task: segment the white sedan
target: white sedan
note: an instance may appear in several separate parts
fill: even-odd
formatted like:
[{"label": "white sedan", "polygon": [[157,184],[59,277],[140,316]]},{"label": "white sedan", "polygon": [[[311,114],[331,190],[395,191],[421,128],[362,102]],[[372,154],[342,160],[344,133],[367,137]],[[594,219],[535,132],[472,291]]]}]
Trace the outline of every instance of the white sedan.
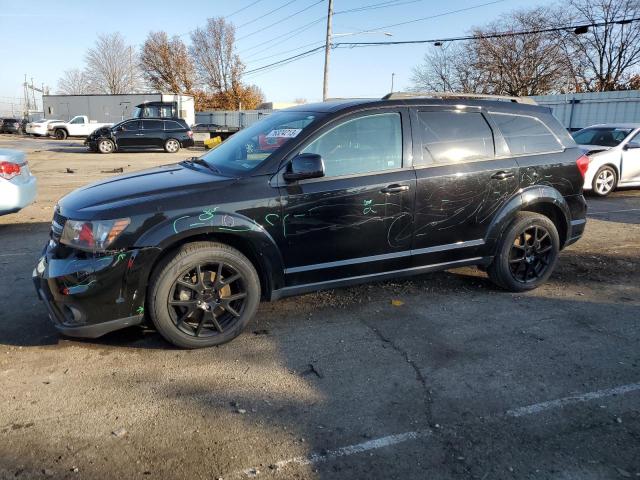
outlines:
[{"label": "white sedan", "polygon": [[48,136],[48,126],[53,123],[59,122],[63,122],[63,120],[51,119],[43,119],[28,123],[25,130],[27,134],[38,136]]},{"label": "white sedan", "polygon": [[36,196],[37,186],[36,178],[32,175],[29,169],[23,152],[15,150],[5,149],[0,149],[0,215],[12,213],[16,212],[32,203]]},{"label": "white sedan", "polygon": [[640,186],[640,124],[602,124],[585,128],[573,134],[574,139],[578,145],[584,149],[589,159],[589,166],[585,176],[584,190],[589,190],[599,196],[605,196],[612,192],[616,187]]}]

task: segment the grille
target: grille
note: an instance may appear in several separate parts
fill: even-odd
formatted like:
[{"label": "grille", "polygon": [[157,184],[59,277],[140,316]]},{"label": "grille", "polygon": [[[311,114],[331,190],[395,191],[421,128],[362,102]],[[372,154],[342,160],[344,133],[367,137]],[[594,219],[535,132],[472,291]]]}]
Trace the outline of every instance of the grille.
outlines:
[{"label": "grille", "polygon": [[63,231],[64,225],[67,219],[56,211],[54,214],[51,227],[51,235],[55,240],[59,240],[61,236]]}]

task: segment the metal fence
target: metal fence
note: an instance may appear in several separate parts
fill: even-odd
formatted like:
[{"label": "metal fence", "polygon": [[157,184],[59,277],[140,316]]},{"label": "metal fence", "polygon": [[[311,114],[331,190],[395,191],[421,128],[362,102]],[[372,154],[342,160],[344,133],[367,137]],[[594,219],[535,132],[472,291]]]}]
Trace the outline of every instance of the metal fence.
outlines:
[{"label": "metal fence", "polygon": [[224,111],[210,111],[196,112],[196,124],[214,124],[226,127],[237,128],[244,128],[271,114],[274,110],[268,110]]},{"label": "metal fence", "polygon": [[540,105],[550,107],[554,115],[568,130],[572,131],[592,125],[606,123],[640,123],[640,90],[630,90],[626,91],[580,93],[536,96],[531,97]]}]

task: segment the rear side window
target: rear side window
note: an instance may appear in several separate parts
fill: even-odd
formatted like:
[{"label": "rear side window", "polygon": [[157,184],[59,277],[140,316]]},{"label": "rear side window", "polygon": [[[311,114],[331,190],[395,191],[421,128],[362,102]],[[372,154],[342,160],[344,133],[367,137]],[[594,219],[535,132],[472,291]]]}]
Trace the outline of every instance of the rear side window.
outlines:
[{"label": "rear side window", "polygon": [[417,159],[416,164],[428,164],[431,160],[437,164],[447,164],[490,159],[494,157],[494,144],[492,131],[481,112],[449,111],[419,111],[418,116],[418,127],[422,138],[423,152],[422,159]]},{"label": "rear side window", "polygon": [[144,131],[145,130],[163,130],[163,122],[160,120],[143,120],[142,122]]},{"label": "rear side window", "polygon": [[401,118],[399,113],[384,113],[364,116],[345,121],[322,135],[315,140],[304,149],[303,153],[315,153],[322,156],[325,166],[325,175],[329,177],[373,172],[401,168],[402,164],[402,141]]},{"label": "rear side window", "polygon": [[521,115],[492,112],[490,115],[500,129],[510,150],[512,155],[523,155],[552,152],[562,150],[562,146],[554,134],[546,127],[544,123],[534,117]]},{"label": "rear side window", "polygon": [[165,121],[164,124],[164,129],[167,130],[177,130],[184,129],[185,127],[179,123],[175,121]]}]

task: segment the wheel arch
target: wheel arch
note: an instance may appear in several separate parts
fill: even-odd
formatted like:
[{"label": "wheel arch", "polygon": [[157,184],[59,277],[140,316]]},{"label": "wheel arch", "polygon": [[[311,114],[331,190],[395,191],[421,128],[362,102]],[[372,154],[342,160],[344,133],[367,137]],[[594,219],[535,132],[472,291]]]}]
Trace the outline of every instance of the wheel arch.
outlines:
[{"label": "wheel arch", "polygon": [[236,249],[250,260],[259,276],[263,299],[270,300],[272,290],[280,288],[284,285],[284,264],[278,248],[274,240],[269,233],[260,226],[248,219],[243,222],[238,221],[244,217],[235,216],[238,231],[230,231],[222,230],[220,226],[209,226],[193,228],[182,230],[176,227],[176,222],[183,216],[155,227],[136,242],[137,246],[150,246],[157,247],[160,251],[149,268],[145,278],[147,284],[159,262],[166,256],[171,254],[185,244],[200,241],[207,241],[223,243]]},{"label": "wheel arch", "polygon": [[508,226],[513,220],[517,212],[522,211],[536,212],[549,218],[554,224],[558,232],[560,240],[560,248],[563,248],[567,241],[571,231],[571,215],[569,206],[560,192],[551,186],[540,185],[527,188],[507,202],[495,217],[490,226],[485,241],[494,255],[500,238]]}]

